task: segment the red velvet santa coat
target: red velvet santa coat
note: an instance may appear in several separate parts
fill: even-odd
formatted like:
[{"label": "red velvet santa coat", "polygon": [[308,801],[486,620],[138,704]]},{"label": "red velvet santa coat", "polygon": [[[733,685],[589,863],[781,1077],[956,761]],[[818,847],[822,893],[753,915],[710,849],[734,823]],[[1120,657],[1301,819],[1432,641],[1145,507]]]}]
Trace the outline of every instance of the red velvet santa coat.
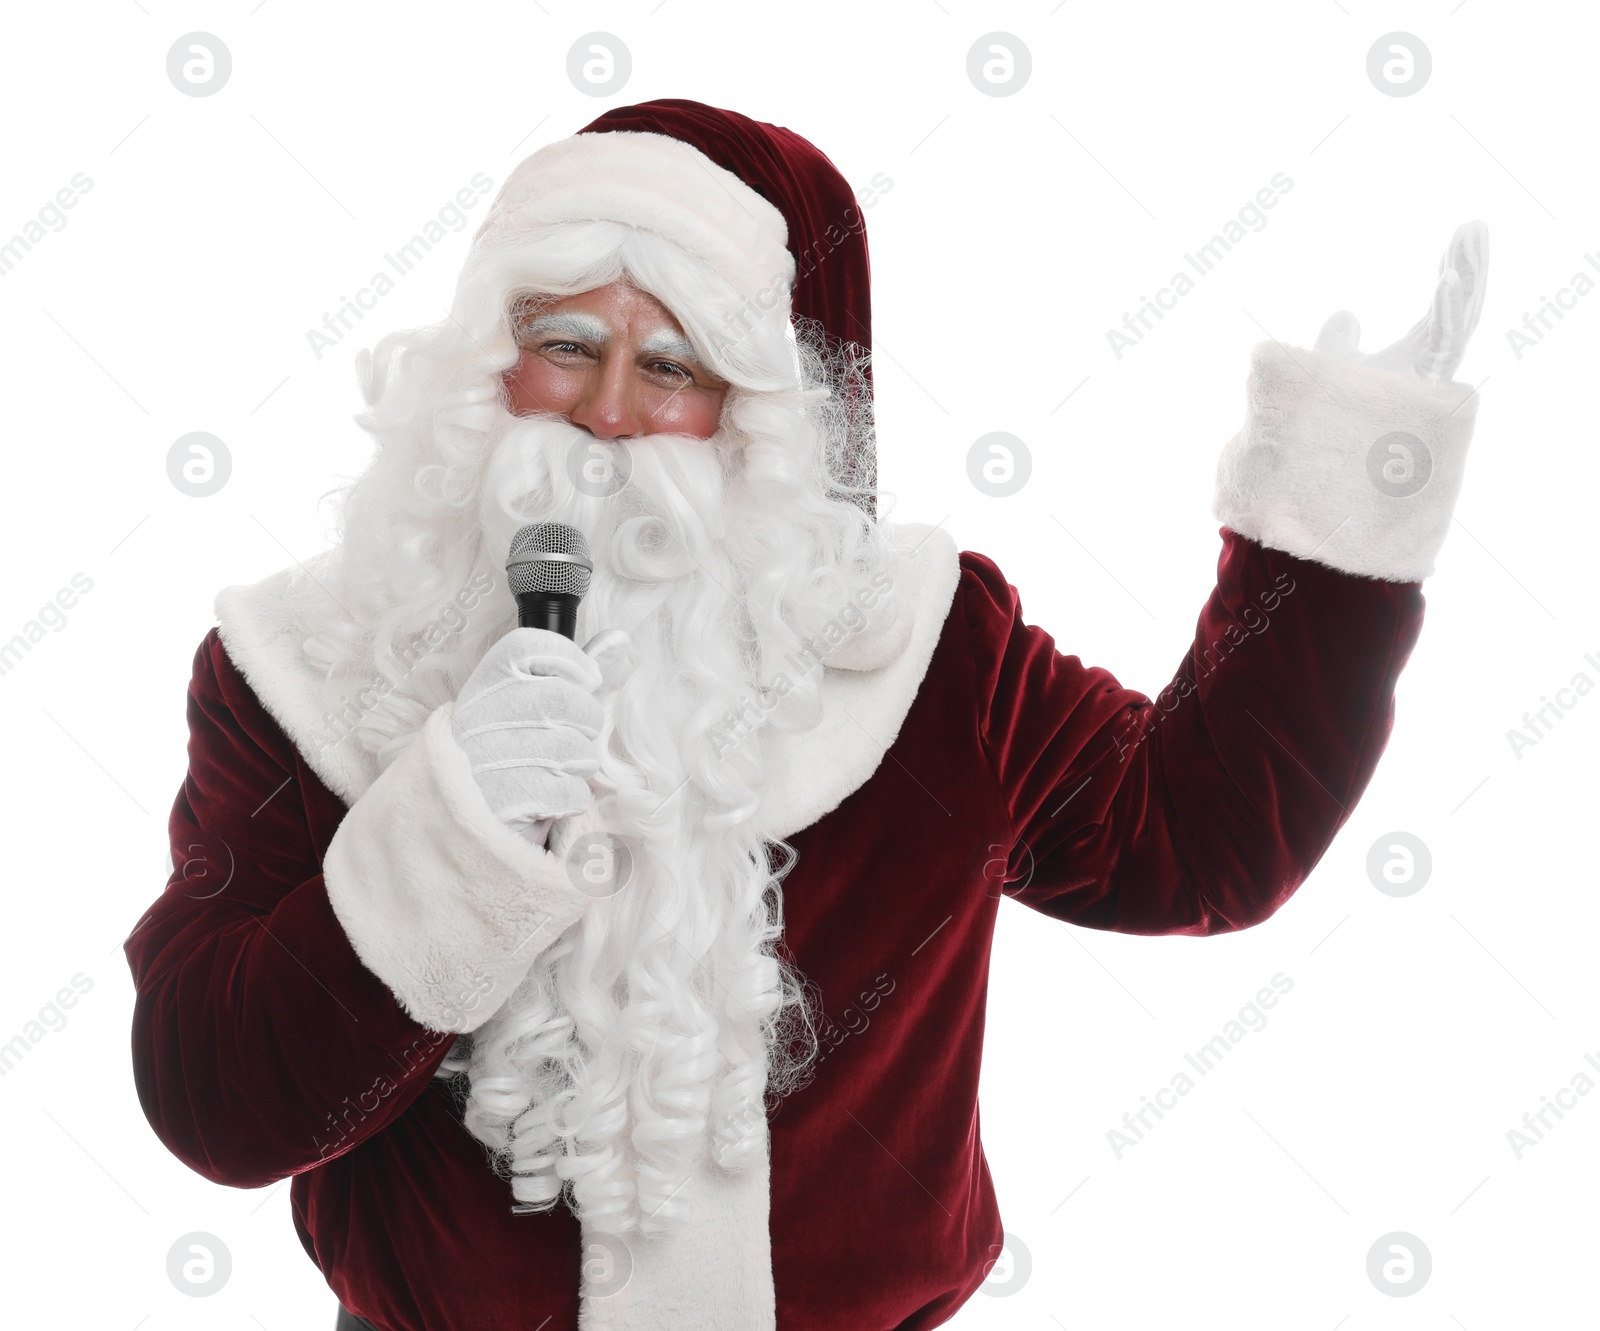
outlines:
[{"label": "red velvet santa coat", "polygon": [[[828,790],[778,799],[802,825],[785,830],[800,856],[783,889],[786,944],[827,1013],[825,1053],[812,1083],[784,1099],[770,1118],[770,1245],[777,1325],[783,1331],[904,1331],[940,1325],[978,1288],[999,1250],[1003,1225],[980,1142],[977,1098],[990,939],[1002,895],[1074,925],[1141,934],[1213,934],[1265,921],[1309,874],[1367,785],[1391,730],[1395,682],[1417,639],[1424,611],[1420,583],[1358,575],[1239,534],[1283,519],[1282,488],[1229,502],[1216,584],[1170,687],[1151,699],[1055,648],[991,561],[923,536],[914,596],[923,619],[884,710],[863,677],[849,717],[806,752],[861,772]],[[258,1188],[289,1175],[300,1239],[343,1303],[388,1331],[479,1331],[498,1326],[567,1331],[578,1326],[580,1226],[567,1210],[514,1216],[509,1191],[463,1126],[448,1084],[431,1075],[455,1038],[414,1020],[357,953],[330,901],[322,861],[348,811],[257,697],[213,629],[197,651],[189,693],[190,769],[169,823],[177,872],[125,945],[137,986],[133,1063],[142,1104],[160,1139],[188,1166],[220,1184]],[[1416,528],[1418,509],[1395,510],[1378,534],[1428,570],[1437,541]],[[1350,563],[1383,543],[1371,534],[1332,553]],[[1441,395],[1432,426],[1462,397]]]}]

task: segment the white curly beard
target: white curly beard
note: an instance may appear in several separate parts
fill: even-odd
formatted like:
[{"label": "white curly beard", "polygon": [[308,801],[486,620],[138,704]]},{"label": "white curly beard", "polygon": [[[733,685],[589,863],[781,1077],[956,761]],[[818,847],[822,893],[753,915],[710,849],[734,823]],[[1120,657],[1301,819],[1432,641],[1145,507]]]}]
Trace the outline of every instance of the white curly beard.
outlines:
[{"label": "white curly beard", "polygon": [[[469,1086],[463,1119],[510,1177],[519,1210],[546,1210],[562,1196],[587,1225],[615,1234],[664,1232],[693,1209],[695,1161],[706,1153],[723,1168],[740,1169],[763,1147],[766,1091],[792,1089],[814,1047],[797,980],[772,953],[781,927],[781,895],[755,822],[763,781],[761,732],[748,734],[734,748],[712,740],[717,724],[758,686],[762,661],[776,661],[798,641],[748,605],[751,554],[728,522],[732,456],[723,441],[660,435],[630,442],[631,478],[617,494],[583,494],[584,470],[567,464],[577,449],[595,478],[615,448],[558,419],[504,417],[483,480],[481,518],[487,551],[504,551],[518,525],[534,519],[568,522],[588,538],[595,565],[591,588],[580,609],[578,641],[606,628],[626,630],[636,649],[633,671],[608,696],[596,803],[631,860],[631,875],[535,961],[524,983],[448,1060],[442,1073],[464,1071]],[[774,709],[770,724],[806,724],[804,692]],[[797,524],[788,558],[816,541]]]}]

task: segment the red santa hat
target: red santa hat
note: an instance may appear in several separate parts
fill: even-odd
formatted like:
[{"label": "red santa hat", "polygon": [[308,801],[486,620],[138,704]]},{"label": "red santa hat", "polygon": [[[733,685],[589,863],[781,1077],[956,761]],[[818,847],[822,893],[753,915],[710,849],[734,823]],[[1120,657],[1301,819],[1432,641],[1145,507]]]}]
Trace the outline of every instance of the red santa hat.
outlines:
[{"label": "red santa hat", "polygon": [[786,305],[790,320],[813,320],[820,326],[830,357],[839,357],[852,373],[846,388],[852,424],[841,481],[874,490],[876,470],[872,425],[870,270],[864,220],[851,187],[824,153],[792,130],[687,99],[670,98],[609,110],[581,130],[532,154],[512,170],[475,237],[474,245],[505,240],[519,231],[566,220],[607,219],[629,223],[671,239],[701,259],[762,310]]}]

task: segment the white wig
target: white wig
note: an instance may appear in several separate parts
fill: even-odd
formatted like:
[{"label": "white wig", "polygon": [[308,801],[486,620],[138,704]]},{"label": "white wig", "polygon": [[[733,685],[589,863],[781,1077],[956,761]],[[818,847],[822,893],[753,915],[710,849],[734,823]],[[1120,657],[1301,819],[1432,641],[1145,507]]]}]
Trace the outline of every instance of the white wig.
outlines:
[{"label": "white wig", "polygon": [[[868,634],[895,621],[894,553],[870,516],[873,494],[846,484],[845,440],[864,426],[849,404],[865,402],[858,359],[828,350],[814,325],[791,332],[786,307],[764,311],[671,241],[621,222],[562,222],[474,252],[446,323],[388,335],[358,361],[369,410],[356,419],[381,445],[373,464],[346,489],[322,612],[305,647],[330,674],[385,675],[393,686],[357,726],[357,737],[386,767],[434,709],[452,698],[489,645],[517,622],[502,570],[507,536],[521,520],[569,520],[597,541],[594,588],[580,611],[579,640],[604,627],[626,627],[640,648],[641,665],[609,698],[596,798],[634,857],[634,881],[602,901],[534,961],[527,978],[486,1023],[457,1044],[438,1075],[466,1077],[465,1121],[510,1180],[520,1209],[546,1210],[560,1199],[601,1230],[658,1232],[693,1204],[683,1185],[701,1148],[727,1169],[750,1161],[765,1096],[798,1086],[816,1046],[801,978],[780,958],[781,880],[795,858],[791,847],[765,844],[756,824],[765,769],[761,734],[713,743],[720,720],[766,686],[795,647],[819,640],[846,607],[872,603]],[[655,436],[635,451],[634,483],[612,498],[580,493],[558,459],[581,429],[561,421],[511,416],[501,376],[519,360],[512,324],[531,306],[621,281],[654,295],[678,320],[699,357],[730,384],[716,435],[692,447],[680,436]],[[820,669],[791,679],[768,723],[804,729],[819,716]],[[487,578],[494,587],[468,618],[453,609],[458,591]],[[439,625],[449,630],[433,650],[418,655],[414,639]]]}]

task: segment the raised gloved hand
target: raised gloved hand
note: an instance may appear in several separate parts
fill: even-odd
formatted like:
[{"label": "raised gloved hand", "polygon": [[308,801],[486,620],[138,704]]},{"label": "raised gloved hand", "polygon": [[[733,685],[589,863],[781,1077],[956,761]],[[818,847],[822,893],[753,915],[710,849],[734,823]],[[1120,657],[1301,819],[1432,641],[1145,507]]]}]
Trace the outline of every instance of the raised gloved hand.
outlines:
[{"label": "raised gloved hand", "polygon": [[1486,224],[1477,220],[1457,228],[1443,259],[1430,311],[1409,332],[1384,350],[1365,356],[1359,351],[1359,324],[1348,310],[1326,321],[1310,358],[1273,340],[1253,348],[1245,422],[1219,456],[1212,512],[1225,526],[1259,544],[1360,577],[1417,583],[1433,575],[1460,489],[1477,410],[1478,390],[1452,381],[1482,311],[1488,246]]},{"label": "raised gloved hand", "polygon": [[473,776],[493,813],[535,845],[543,845],[550,821],[582,812],[592,800],[587,779],[598,770],[602,707],[595,695],[605,678],[601,667],[592,656],[555,631],[518,627],[493,644],[459,691],[454,714],[452,735],[469,759]]},{"label": "raised gloved hand", "polygon": [[1430,310],[1415,326],[1389,347],[1366,356],[1359,352],[1360,323],[1352,312],[1343,309],[1326,320],[1314,348],[1355,364],[1383,370],[1413,373],[1420,378],[1437,381],[1450,381],[1463,358],[1468,342],[1479,321],[1485,293],[1488,256],[1487,223],[1477,220],[1458,226],[1439,267],[1439,278]]}]

